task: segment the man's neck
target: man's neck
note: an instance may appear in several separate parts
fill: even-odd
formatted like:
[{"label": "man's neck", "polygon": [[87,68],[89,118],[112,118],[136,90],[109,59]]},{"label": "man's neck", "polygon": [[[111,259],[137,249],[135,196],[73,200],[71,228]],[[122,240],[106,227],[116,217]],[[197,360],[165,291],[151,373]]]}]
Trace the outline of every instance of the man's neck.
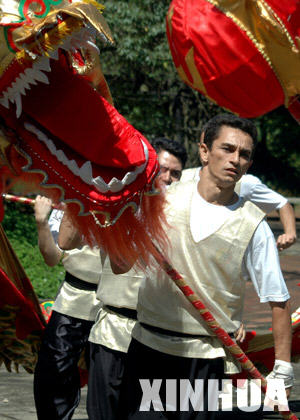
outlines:
[{"label": "man's neck", "polygon": [[238,199],[238,195],[234,192],[235,184],[228,186],[221,186],[219,182],[215,179],[205,170],[201,170],[200,174],[200,178],[197,189],[202,198],[208,202],[215,205],[220,205],[227,206],[236,203]]}]

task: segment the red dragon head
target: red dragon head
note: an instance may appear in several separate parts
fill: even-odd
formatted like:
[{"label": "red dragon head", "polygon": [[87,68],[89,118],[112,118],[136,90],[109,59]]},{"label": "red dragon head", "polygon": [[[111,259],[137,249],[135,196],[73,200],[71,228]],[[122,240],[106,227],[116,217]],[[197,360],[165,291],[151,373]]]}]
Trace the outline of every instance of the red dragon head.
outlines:
[{"label": "red dragon head", "polygon": [[31,192],[41,192],[57,202],[65,201],[69,215],[90,244],[96,242],[117,259],[134,260],[139,255],[147,262],[149,253],[153,250],[150,234],[161,243],[164,239],[163,229],[162,194],[158,194],[154,184],[159,169],[156,154],[145,138],[121,116],[113,106],[109,89],[101,70],[98,49],[95,42],[96,36],[104,42],[113,42],[109,29],[101,13],[103,7],[93,0],[0,0],[0,126],[0,163],[2,167],[2,192],[6,191],[7,179],[20,181]]}]

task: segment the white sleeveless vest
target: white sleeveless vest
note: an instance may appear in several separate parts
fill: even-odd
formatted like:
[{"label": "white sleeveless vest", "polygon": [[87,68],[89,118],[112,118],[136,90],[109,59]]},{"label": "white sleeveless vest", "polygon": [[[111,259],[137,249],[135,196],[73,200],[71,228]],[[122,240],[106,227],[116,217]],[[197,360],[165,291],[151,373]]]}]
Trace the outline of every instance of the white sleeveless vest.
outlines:
[{"label": "white sleeveless vest", "polygon": [[97,292],[97,298],[105,305],[110,305],[116,307],[122,307],[136,310],[139,286],[144,275],[143,273],[138,271],[133,268],[126,273],[117,275],[113,273],[110,264],[109,258],[106,258],[103,267],[101,280]]},{"label": "white sleeveless vest", "polygon": [[78,248],[65,252],[62,262],[66,271],[78,278],[87,282],[97,284],[100,278],[102,270],[102,266],[100,256],[100,251],[98,247],[91,248],[86,245],[79,249]]},{"label": "white sleeveless vest", "polygon": [[[171,245],[170,258],[171,265],[179,272],[194,291],[199,294],[200,298],[224,329],[229,332],[234,332],[240,324],[242,313],[245,288],[245,282],[242,276],[242,263],[245,251],[258,225],[265,215],[260,209],[248,201],[241,204],[215,233],[195,244],[190,231],[190,208],[195,182],[191,181],[183,184],[179,183],[169,189],[167,199],[172,205],[168,206],[166,212],[168,222],[171,227],[168,232]],[[142,283],[139,294],[138,307],[139,321],[165,329],[196,335],[211,335],[209,331],[196,310],[164,272],[160,268],[157,273]],[[200,223],[210,223],[208,219]]]}]

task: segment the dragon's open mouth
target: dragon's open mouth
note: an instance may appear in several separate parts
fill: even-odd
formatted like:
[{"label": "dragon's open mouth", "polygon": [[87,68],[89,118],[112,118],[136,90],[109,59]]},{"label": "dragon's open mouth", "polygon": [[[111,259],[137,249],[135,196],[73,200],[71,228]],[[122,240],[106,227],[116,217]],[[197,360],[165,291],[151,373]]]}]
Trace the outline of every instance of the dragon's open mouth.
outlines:
[{"label": "dragon's open mouth", "polygon": [[[127,259],[133,262],[140,257],[147,263],[150,253],[156,253],[149,231],[159,244],[165,241],[162,229],[162,207],[165,200],[155,192],[154,182],[159,169],[156,154],[146,139],[119,114],[112,104],[112,99],[100,65],[99,51],[95,43],[95,36],[111,41],[110,33],[101,14],[101,6],[93,0],[59,0],[52,2],[48,12],[41,16],[42,9],[30,16],[25,11],[26,5],[37,3],[12,1],[24,9],[23,20],[8,22],[0,15],[0,33],[10,46],[4,54],[0,55],[0,116],[0,166],[11,169],[11,178],[24,183],[33,192],[41,192],[54,200],[67,202],[67,211],[72,221],[90,244],[97,242],[119,260]],[[135,212],[140,205],[141,211]],[[42,0],[38,3],[47,4]]]}]

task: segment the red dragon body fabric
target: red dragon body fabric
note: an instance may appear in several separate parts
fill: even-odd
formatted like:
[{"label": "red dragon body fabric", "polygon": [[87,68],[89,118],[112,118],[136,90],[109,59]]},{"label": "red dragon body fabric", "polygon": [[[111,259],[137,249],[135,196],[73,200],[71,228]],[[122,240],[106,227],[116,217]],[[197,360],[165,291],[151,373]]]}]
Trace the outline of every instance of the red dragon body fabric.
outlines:
[{"label": "red dragon body fabric", "polygon": [[165,200],[156,187],[156,179],[159,169],[156,154],[146,139],[120,115],[114,107],[109,89],[101,70],[98,48],[95,43],[97,36],[104,42],[114,42],[102,14],[103,7],[93,0],[0,0],[0,126],[1,193],[5,192],[12,183],[18,183],[18,189],[42,193],[57,202],[64,201],[70,218],[91,245],[97,243],[118,261],[134,261],[139,258],[147,262],[151,253],[155,252],[151,238],[161,244],[165,244],[162,207]]}]

